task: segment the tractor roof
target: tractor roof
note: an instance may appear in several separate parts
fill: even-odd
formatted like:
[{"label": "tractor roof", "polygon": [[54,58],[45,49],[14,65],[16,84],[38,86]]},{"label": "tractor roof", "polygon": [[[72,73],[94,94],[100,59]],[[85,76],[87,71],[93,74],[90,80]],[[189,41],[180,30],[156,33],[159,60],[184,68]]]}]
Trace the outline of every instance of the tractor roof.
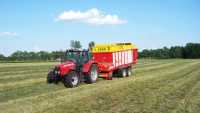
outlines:
[{"label": "tractor roof", "polygon": [[83,49],[84,50],[76,49],[67,49],[66,52],[85,52],[89,50]]}]

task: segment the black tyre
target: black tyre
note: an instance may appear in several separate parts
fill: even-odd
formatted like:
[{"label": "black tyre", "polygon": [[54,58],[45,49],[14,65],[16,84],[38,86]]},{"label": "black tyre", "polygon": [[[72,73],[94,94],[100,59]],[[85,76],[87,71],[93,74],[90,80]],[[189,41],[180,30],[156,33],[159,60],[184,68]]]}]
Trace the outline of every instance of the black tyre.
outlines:
[{"label": "black tyre", "polygon": [[130,67],[128,68],[127,69],[127,76],[132,76],[133,72],[132,74],[132,68]]},{"label": "black tyre", "polygon": [[123,69],[121,69],[120,72],[121,77],[126,77],[127,76],[127,72],[125,68]]},{"label": "black tyre", "polygon": [[89,84],[94,83],[97,81],[98,77],[98,69],[97,65],[93,64],[92,64],[88,73],[88,75],[85,75],[86,81],[86,83],[91,83]]},{"label": "black tyre", "polygon": [[78,86],[80,81],[78,74],[74,71],[70,72],[67,76],[66,74],[63,79],[63,84],[64,82],[65,87],[70,87],[70,88]]},{"label": "black tyre", "polygon": [[54,75],[53,71],[50,71],[47,76],[47,83],[52,83],[56,82],[57,78],[56,80],[56,75]]},{"label": "black tyre", "polygon": [[110,80],[114,79],[113,78],[113,73],[114,72],[110,73],[107,79]]}]

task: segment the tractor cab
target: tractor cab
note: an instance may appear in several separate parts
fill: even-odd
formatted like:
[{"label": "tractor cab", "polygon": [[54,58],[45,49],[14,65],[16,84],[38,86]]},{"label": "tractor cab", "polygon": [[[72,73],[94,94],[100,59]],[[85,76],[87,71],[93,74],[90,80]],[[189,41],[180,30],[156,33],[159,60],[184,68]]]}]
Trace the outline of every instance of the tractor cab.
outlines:
[{"label": "tractor cab", "polygon": [[79,50],[69,49],[70,50],[66,50],[64,57],[63,56],[62,62],[71,61],[72,61],[78,65],[80,65],[78,66],[85,64],[83,63],[87,63],[92,57],[92,54],[87,50],[81,50],[83,51]]}]

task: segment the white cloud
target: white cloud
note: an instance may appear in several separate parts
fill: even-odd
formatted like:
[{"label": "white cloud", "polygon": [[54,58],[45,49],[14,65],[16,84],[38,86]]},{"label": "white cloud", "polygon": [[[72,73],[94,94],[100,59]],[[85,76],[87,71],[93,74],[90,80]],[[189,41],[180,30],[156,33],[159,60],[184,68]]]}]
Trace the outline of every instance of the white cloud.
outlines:
[{"label": "white cloud", "polygon": [[120,19],[117,15],[105,14],[101,11],[97,10],[99,9],[93,8],[91,9],[90,9],[84,12],[78,11],[69,10],[71,11],[65,11],[58,16],[56,20],[59,21],[71,21],[87,23],[97,25],[112,24],[110,25],[124,24],[128,22],[125,20]]},{"label": "white cloud", "polygon": [[0,32],[0,37],[17,37],[19,35],[15,32]]}]

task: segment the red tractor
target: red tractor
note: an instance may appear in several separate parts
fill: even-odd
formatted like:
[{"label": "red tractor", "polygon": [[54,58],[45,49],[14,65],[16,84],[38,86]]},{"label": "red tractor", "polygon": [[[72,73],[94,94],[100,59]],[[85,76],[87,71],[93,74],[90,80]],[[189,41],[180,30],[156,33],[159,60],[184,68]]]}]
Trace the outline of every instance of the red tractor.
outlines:
[{"label": "red tractor", "polygon": [[116,43],[118,44],[95,45],[92,49],[92,51],[85,50],[79,51],[81,50],[67,50],[64,56],[63,61],[62,63],[55,66],[55,68],[48,73],[47,80],[48,83],[58,83],[59,81],[63,81],[64,85],[67,87],[77,87],[80,82],[93,83],[97,81],[98,77],[100,77],[111,80],[113,76],[113,74],[117,74],[122,76],[121,77],[131,76],[132,74],[132,65],[136,63],[137,61],[137,48],[130,43]]}]

